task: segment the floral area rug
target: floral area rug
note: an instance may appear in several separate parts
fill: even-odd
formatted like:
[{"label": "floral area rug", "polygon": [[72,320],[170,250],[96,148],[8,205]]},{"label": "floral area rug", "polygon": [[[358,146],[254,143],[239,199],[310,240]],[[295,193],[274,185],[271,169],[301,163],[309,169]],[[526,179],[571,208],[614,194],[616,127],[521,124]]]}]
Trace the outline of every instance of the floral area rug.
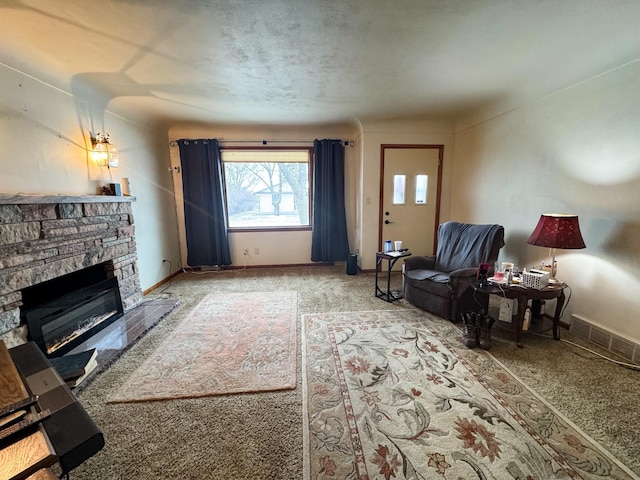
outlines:
[{"label": "floral area rug", "polygon": [[209,294],[194,308],[172,333],[124,384],[114,396],[109,399],[109,403],[197,397],[243,392],[269,391],[296,388],[296,357],[297,291],[284,292],[220,294]]},{"label": "floral area rug", "polygon": [[303,340],[305,480],[430,479],[622,479],[635,478],[630,471],[578,430],[484,351],[466,349],[462,344],[459,330],[447,322],[438,321],[426,313],[412,310],[303,315]]}]

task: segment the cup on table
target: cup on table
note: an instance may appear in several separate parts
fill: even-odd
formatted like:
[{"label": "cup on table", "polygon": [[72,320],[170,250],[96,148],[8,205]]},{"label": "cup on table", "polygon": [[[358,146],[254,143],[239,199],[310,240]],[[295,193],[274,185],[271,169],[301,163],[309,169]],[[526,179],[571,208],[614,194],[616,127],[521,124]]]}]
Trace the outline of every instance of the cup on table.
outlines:
[{"label": "cup on table", "polygon": [[504,279],[505,273],[504,266],[503,268],[503,263],[496,262],[494,268],[494,279],[498,281]]},{"label": "cup on table", "polygon": [[402,241],[394,241],[394,245],[395,251],[399,251],[402,247]]},{"label": "cup on table", "polygon": [[502,270],[504,274],[508,274],[509,271],[512,271],[514,264],[511,262],[502,262],[501,265],[501,270]]}]

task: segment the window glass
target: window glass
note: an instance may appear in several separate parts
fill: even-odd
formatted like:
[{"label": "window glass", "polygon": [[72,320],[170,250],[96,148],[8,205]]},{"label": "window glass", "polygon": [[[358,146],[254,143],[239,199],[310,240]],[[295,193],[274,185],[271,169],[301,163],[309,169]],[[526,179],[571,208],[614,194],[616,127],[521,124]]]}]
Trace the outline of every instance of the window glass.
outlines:
[{"label": "window glass", "polygon": [[406,175],[401,175],[395,174],[393,180],[393,204],[396,205],[405,203],[406,181]]},{"label": "window glass", "polygon": [[428,175],[422,174],[417,174],[415,181],[415,204],[427,204],[427,197]]},{"label": "window glass", "polygon": [[263,229],[310,226],[310,178],[310,149],[271,149],[267,150],[237,149],[223,149],[222,154],[229,228],[242,228]]}]

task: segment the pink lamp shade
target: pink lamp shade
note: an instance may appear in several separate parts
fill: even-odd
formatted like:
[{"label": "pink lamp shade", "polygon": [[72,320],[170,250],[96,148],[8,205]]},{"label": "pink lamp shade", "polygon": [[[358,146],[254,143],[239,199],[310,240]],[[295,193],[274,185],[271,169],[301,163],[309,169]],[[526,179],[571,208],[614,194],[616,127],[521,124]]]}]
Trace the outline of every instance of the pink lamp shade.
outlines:
[{"label": "pink lamp shade", "polygon": [[565,249],[578,249],[587,248],[581,234],[577,215],[565,214],[542,214],[536,227],[527,242],[529,244],[543,247]]}]

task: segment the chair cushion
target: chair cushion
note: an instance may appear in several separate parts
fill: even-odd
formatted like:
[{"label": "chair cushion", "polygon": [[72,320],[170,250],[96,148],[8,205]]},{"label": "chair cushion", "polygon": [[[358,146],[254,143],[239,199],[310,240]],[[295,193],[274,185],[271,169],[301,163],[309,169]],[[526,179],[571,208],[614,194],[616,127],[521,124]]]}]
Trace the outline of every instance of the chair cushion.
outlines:
[{"label": "chair cushion", "polygon": [[[449,301],[452,295],[452,289],[448,275],[432,270],[413,270],[405,273],[405,293],[409,290],[413,290],[411,297],[421,296],[425,293],[445,298]],[[424,297],[425,301],[429,297]]]},{"label": "chair cushion", "polygon": [[406,278],[419,281],[428,279],[434,282],[443,283],[449,283],[449,275],[441,271],[422,269],[417,269],[415,270],[410,270],[405,272],[405,276]]}]

